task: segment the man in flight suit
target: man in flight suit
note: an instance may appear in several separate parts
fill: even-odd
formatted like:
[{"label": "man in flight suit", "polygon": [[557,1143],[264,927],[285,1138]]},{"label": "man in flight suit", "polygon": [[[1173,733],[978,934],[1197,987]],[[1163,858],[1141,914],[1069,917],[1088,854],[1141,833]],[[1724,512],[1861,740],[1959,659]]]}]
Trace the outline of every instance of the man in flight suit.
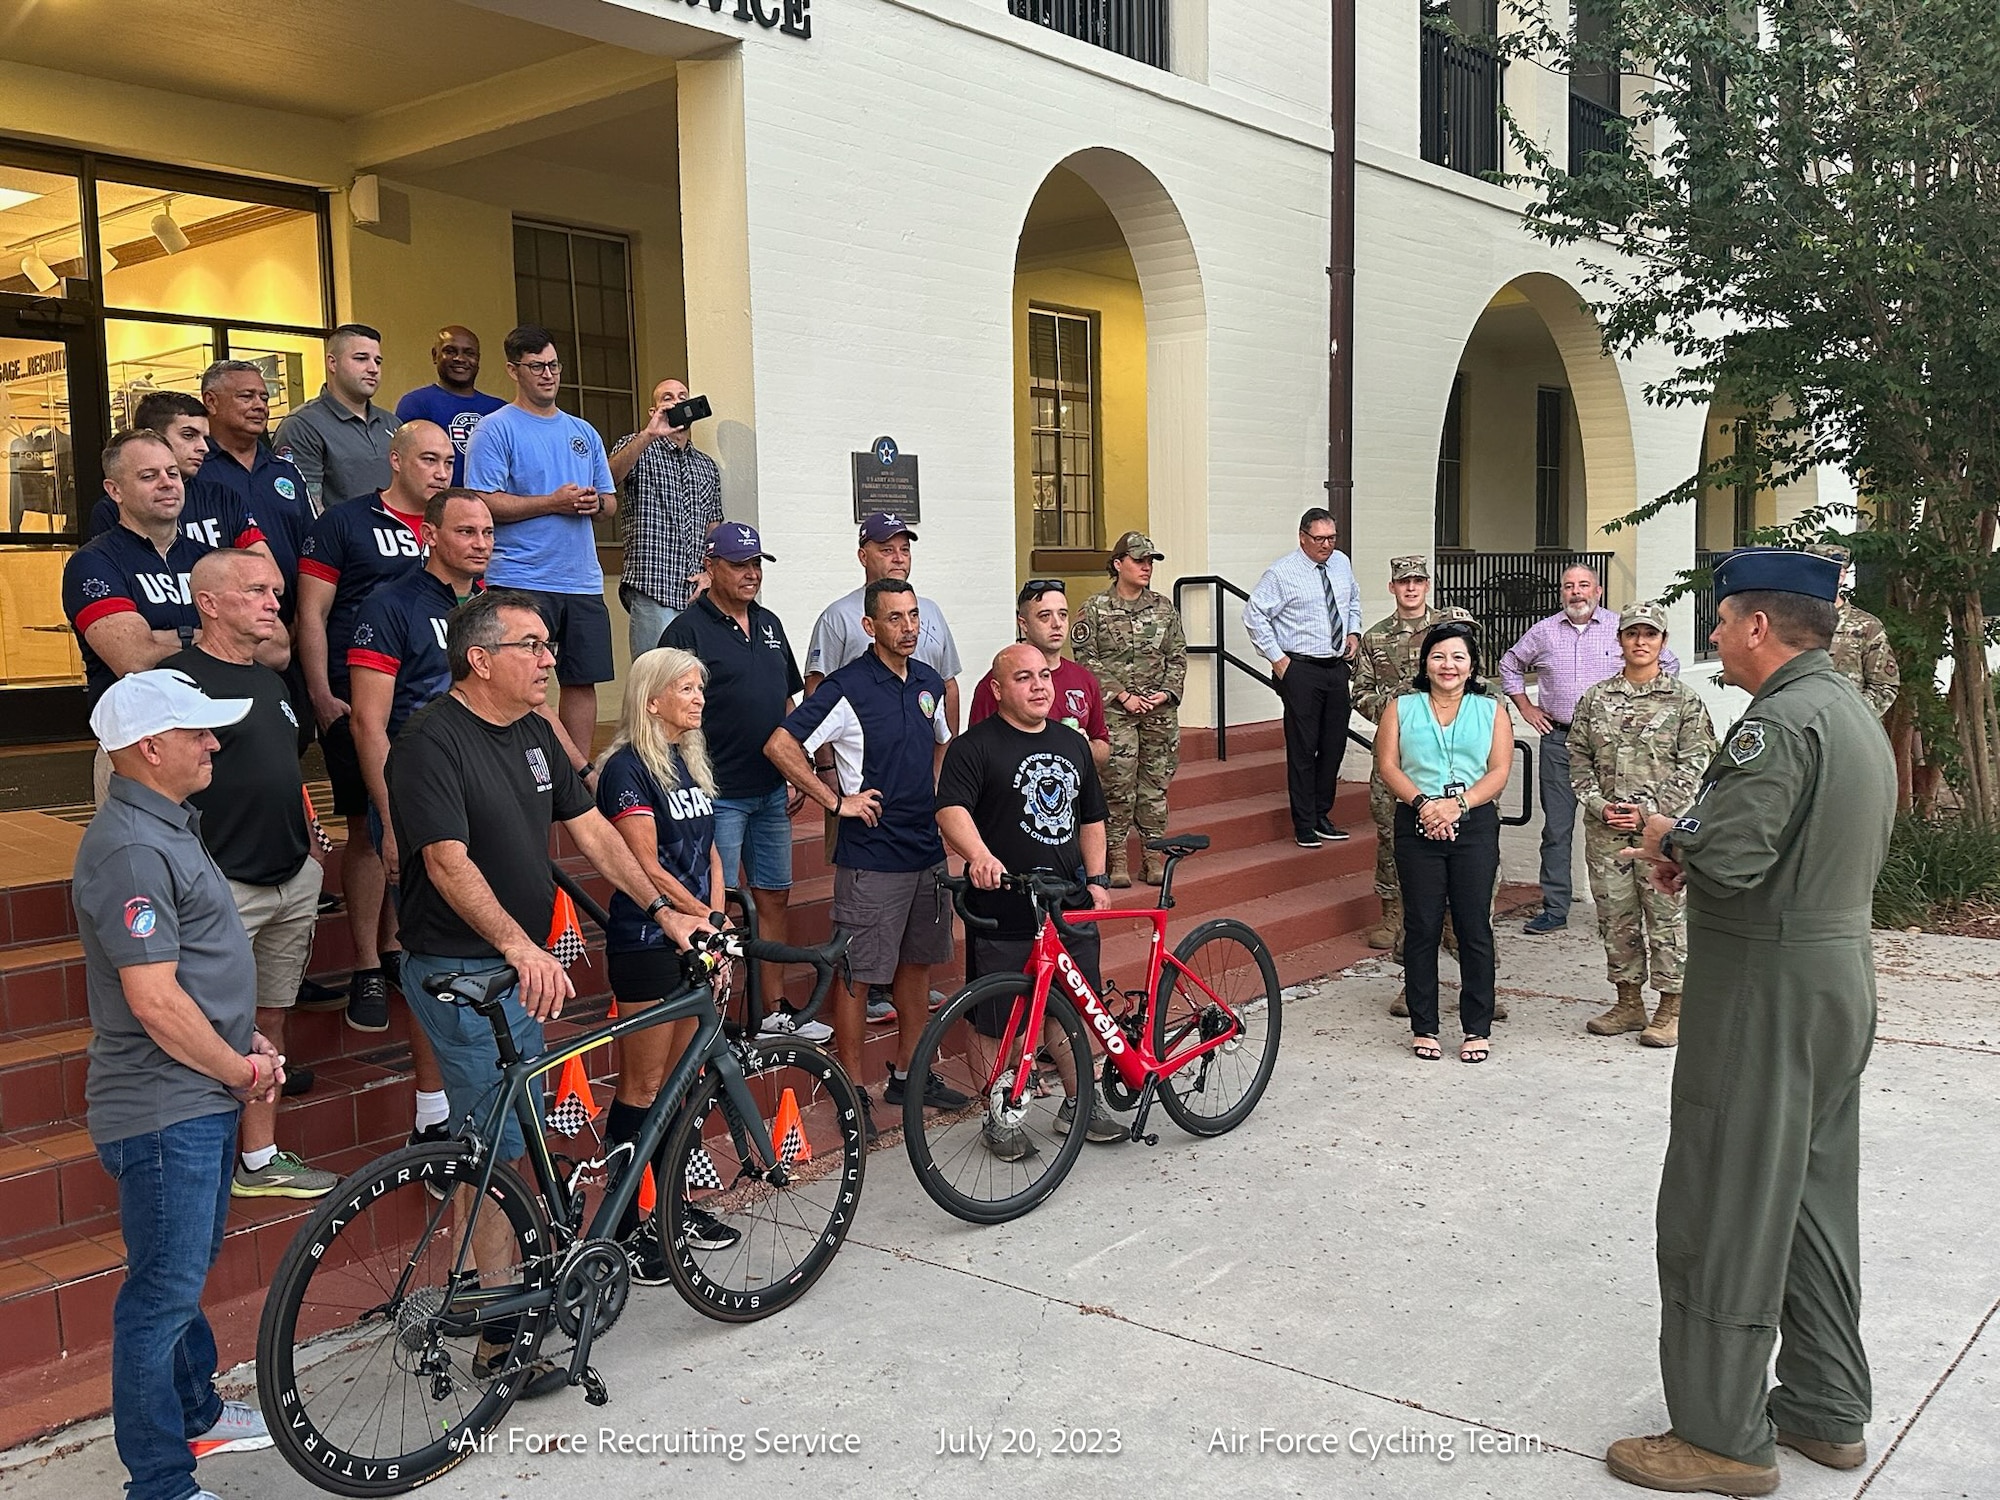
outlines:
[{"label": "man in flight suit", "polygon": [[[1714,634],[1726,679],[1755,695],[1746,713],[1728,733],[1684,816],[1648,816],[1636,856],[1654,861],[1656,883],[1687,894],[1688,959],[1668,1148],[1657,1210],[1657,1256],[1662,1293],[1661,1366],[1672,1431],[1613,1443],[1606,1464],[1617,1477],[1651,1489],[1763,1496],[1778,1487],[1777,1445],[1839,1470],[1863,1465],[1872,1389],[1859,1330],[1858,1095],[1876,1024],[1870,905],[1894,818],[1896,780],[1890,749],[1869,706],[1827,655],[1837,623],[1838,563],[1785,549],[1753,548],[1731,552],[1715,568],[1718,621]],[[1766,1388],[1774,1341],[1777,1387]]]}]

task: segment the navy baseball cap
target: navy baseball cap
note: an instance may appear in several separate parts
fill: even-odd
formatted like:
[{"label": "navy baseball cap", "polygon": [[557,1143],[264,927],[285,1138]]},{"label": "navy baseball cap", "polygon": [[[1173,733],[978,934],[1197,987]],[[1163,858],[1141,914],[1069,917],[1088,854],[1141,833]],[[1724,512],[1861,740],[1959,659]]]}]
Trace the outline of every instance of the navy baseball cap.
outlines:
[{"label": "navy baseball cap", "polygon": [[775,556],[764,551],[758,531],[753,527],[741,523],[725,522],[709,535],[704,555],[739,563],[758,558],[776,562]]},{"label": "navy baseball cap", "polygon": [[1785,548],[1749,547],[1728,552],[1713,568],[1714,592],[1717,601],[1742,592],[1767,591],[1794,593],[1829,601],[1838,599],[1843,570],[1840,564],[1829,558]]},{"label": "navy baseball cap", "polygon": [[919,536],[898,513],[887,511],[875,511],[864,517],[859,526],[859,541],[863,543],[886,541],[898,535],[907,535],[914,542]]}]

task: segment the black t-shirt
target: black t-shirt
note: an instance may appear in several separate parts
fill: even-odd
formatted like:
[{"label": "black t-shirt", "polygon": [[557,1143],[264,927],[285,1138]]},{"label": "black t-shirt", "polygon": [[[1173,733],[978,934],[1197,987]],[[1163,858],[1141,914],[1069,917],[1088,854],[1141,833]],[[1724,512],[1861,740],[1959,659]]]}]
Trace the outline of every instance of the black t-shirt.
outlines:
[{"label": "black t-shirt", "polygon": [[[1080,826],[1106,820],[1106,805],[1088,742],[1081,733],[1051,721],[1038,733],[1022,732],[997,713],[964,732],[948,747],[938,781],[937,807],[965,807],[992,854],[1013,874],[1040,868],[1079,878],[1085,873],[1078,834]],[[967,902],[972,911],[1001,921],[1000,936],[1033,936],[1033,906],[1023,894],[974,892]]]},{"label": "black t-shirt", "polygon": [[747,799],[768,796],[784,779],[763,753],[765,742],[786,717],[791,699],[803,691],[803,683],[783,626],[776,615],[754,601],[748,607],[748,635],[704,594],[679,613],[666,628],[659,644],[691,651],[709,670],[703,726],[720,798]]},{"label": "black t-shirt", "polygon": [[434,842],[461,842],[501,906],[534,942],[547,941],[555,903],[549,841],[552,823],[581,817],[593,804],[546,720],[532,711],[508,726],[490,724],[449,693],[411,719],[391,748],[386,768],[392,819],[400,854],[400,926],[405,947],[420,954],[454,957],[498,957],[495,949],[454,911],[430,880],[422,851]]},{"label": "black t-shirt", "polygon": [[299,724],[283,678],[268,666],[224,662],[197,647],[170,655],[159,666],[183,672],[211,699],[252,699],[253,707],[242,721],[215,731],[220,747],[214,754],[211,785],[188,800],[202,813],[200,829],[203,842],[227,878],[247,885],[276,886],[296,875],[310,854],[297,743]]}]

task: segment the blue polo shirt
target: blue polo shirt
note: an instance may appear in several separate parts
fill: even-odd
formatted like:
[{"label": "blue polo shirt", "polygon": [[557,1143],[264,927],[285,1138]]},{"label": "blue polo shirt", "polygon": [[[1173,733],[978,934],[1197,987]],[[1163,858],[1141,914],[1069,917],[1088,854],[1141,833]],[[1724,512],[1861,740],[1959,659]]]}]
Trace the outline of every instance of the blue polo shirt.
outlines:
[{"label": "blue polo shirt", "polygon": [[220,447],[212,446],[189,488],[190,503],[199,497],[204,504],[215,490],[232,495],[261,532],[285,580],[284,617],[290,621],[294,610],[299,554],[314,516],[304,479],[292,461],[276,457],[260,442],[249,470]]},{"label": "blue polo shirt", "polygon": [[451,484],[464,485],[465,458],[472,435],[484,417],[508,404],[500,398],[477,391],[462,396],[435,383],[409,391],[396,403],[395,416],[404,424],[417,420],[427,420],[443,428],[450,438],[455,450]]},{"label": "blue polo shirt", "polygon": [[[207,550],[228,547],[248,548],[265,537],[233,491],[197,488],[192,480],[186,481],[186,495],[179,523],[183,534]],[[91,512],[88,529],[92,540],[120,527],[120,514],[114,500],[105,493]]]},{"label": "blue polo shirt", "polygon": [[[482,492],[529,496],[551,494],[567,481],[611,496],[616,491],[602,440],[586,422],[564,411],[545,418],[510,404],[482,419],[469,444],[464,469],[466,487]],[[498,525],[487,581],[492,585],[568,594],[602,594],[603,581],[591,517],[577,515],[544,515]]]},{"label": "blue polo shirt", "polygon": [[314,523],[302,546],[298,571],[333,586],[336,592],[326,621],[328,678],[336,697],[346,694],[348,649],[363,605],[380,587],[422,567],[427,554],[417,530],[421,516],[406,516],[387,505],[382,495],[377,494],[344,501],[330,508]]},{"label": "blue polo shirt", "polygon": [[451,679],[445,642],[448,618],[461,601],[447,584],[421,566],[373,591],[361,605],[344,658],[344,672],[357,667],[381,672],[394,678],[394,692],[386,731],[392,742],[410,717],[448,691]]},{"label": "blue polo shirt", "polygon": [[164,558],[148,538],[122,524],[74,552],[64,565],[62,591],[64,611],[76,632],[86,673],[87,701],[93,706],[117,676],[90,646],[86,634],[94,623],[121,612],[136,612],[151,630],[199,629],[201,619],[192,598],[189,574],[196,560],[214,548],[179,534]]},{"label": "blue polo shirt", "polygon": [[829,675],[782,725],[811,754],[824,744],[833,747],[840,791],[847,796],[871,789],[882,794],[882,817],[872,829],[858,818],[842,818],[834,858],[836,866],[885,872],[926,870],[944,860],[944,849],[935,819],[934,746],[950,741],[943,678],[932,668],[912,658],[905,678],[897,678],[873,648]]}]

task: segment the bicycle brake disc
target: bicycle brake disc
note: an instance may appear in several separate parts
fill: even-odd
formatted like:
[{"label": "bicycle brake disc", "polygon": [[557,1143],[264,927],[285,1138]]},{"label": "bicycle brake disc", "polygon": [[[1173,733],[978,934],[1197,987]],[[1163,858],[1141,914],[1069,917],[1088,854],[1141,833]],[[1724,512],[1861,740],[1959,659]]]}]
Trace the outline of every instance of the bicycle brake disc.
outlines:
[{"label": "bicycle brake disc", "polygon": [[573,1339],[581,1330],[585,1307],[596,1305],[592,1336],[601,1336],[616,1322],[630,1297],[630,1270],[623,1247],[611,1240],[593,1239],[577,1245],[567,1258],[559,1276],[553,1312],[558,1329]]},{"label": "bicycle brake disc", "polygon": [[1100,1074],[1100,1083],[1107,1102],[1115,1109],[1122,1112],[1134,1108],[1138,1101],[1139,1093],[1128,1086],[1108,1054],[1104,1059]]}]

